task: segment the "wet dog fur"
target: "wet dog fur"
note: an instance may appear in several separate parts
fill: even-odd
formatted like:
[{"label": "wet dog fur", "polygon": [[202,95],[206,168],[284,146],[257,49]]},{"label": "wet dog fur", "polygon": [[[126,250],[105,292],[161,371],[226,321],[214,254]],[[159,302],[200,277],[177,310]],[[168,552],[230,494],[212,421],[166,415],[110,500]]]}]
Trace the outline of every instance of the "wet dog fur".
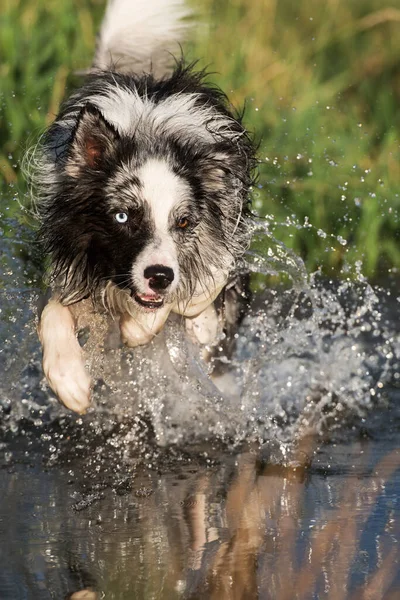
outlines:
[{"label": "wet dog fur", "polygon": [[[241,115],[234,112],[222,91],[206,82],[206,74],[179,61],[170,73],[160,60],[152,72],[145,72],[137,54],[121,42],[121,36],[113,36],[121,25],[118,10],[125,10],[135,31],[137,15],[132,9],[142,1],[114,0],[108,7],[97,50],[97,62],[81,88],[68,99],[36,150],[31,172],[43,246],[50,259],[51,298],[42,312],[39,324],[39,335],[43,348],[43,366],[48,382],[61,401],[72,410],[84,413],[90,402],[90,378],[84,367],[82,352],[76,333],[81,323],[78,318],[89,301],[94,310],[109,312],[118,321],[123,341],[131,347],[148,343],[162,328],[171,311],[184,316],[191,336],[203,344],[212,344],[218,335],[222,319],[225,332],[231,333],[244,312],[241,307],[246,296],[245,279],[237,275],[237,266],[249,244],[251,232],[249,206],[249,193],[255,161],[253,143],[242,123]],[[156,11],[184,11],[180,3],[149,0],[149,18],[156,22]],[[160,56],[160,48],[147,41],[149,57]],[[179,28],[171,16],[169,38]],[[103,64],[108,45],[109,63]]]}]

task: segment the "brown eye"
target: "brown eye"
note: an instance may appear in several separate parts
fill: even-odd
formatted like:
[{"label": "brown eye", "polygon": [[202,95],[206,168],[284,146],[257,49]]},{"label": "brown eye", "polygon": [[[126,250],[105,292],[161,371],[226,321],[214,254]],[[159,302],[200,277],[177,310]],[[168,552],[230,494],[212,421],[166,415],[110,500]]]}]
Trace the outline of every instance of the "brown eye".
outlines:
[{"label": "brown eye", "polygon": [[177,227],[181,229],[185,229],[189,225],[189,221],[187,217],[182,217],[177,220]]}]

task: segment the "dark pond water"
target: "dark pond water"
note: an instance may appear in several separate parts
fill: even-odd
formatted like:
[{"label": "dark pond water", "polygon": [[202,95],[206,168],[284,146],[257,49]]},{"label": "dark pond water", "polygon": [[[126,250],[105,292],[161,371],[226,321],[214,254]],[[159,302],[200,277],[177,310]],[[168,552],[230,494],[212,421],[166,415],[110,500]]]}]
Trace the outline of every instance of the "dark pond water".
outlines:
[{"label": "dark pond water", "polygon": [[130,599],[170,598],[261,599],[327,598],[388,599],[400,598],[400,453],[399,300],[395,287],[374,290],[360,274],[358,281],[336,284],[305,276],[296,259],[277,246],[266,260],[254,255],[248,257],[252,270],[264,275],[285,262],[295,282],[290,288],[259,292],[238,334],[236,353],[222,378],[211,382],[196,348],[186,339],[180,320],[172,321],[152,345],[132,352],[118,348],[101,353],[89,337],[86,347],[88,365],[97,381],[93,407],[83,419],[60,407],[43,381],[34,318],[39,278],[31,257],[29,232],[7,222],[1,246],[0,393],[0,596],[1,600],[85,598]]}]

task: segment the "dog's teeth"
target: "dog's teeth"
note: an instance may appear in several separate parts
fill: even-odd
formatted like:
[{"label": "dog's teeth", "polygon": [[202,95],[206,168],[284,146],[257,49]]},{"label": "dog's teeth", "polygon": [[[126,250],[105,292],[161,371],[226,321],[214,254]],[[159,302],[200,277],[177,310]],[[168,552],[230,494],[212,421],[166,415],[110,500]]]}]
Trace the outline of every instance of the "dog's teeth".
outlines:
[{"label": "dog's teeth", "polygon": [[153,295],[141,294],[137,293],[134,297],[139,304],[146,308],[151,309],[155,309],[161,307],[164,303],[164,298],[160,296]]}]

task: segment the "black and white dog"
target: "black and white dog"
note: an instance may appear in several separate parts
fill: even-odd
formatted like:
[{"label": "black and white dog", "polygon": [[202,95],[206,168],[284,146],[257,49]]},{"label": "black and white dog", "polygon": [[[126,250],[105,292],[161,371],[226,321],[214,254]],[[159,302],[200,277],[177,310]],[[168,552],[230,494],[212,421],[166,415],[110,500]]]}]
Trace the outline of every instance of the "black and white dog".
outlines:
[{"label": "black and white dog", "polygon": [[[217,332],[217,313],[213,300],[223,297],[224,290],[234,290],[235,268],[250,242],[249,195],[254,164],[254,146],[238,115],[234,114],[223,92],[204,81],[204,74],[179,62],[172,71],[167,68],[174,42],[185,34],[186,9],[179,0],[111,0],[100,33],[94,65],[83,86],[68,99],[34,155],[33,186],[45,249],[51,260],[50,275],[53,295],[41,314],[38,333],[43,346],[44,371],[50,385],[63,403],[72,410],[84,412],[90,401],[90,378],[85,369],[77,336],[79,307],[90,302],[94,310],[107,310],[118,320],[123,341],[132,347],[149,342],[162,328],[170,312],[185,316],[188,330],[202,343],[211,343]],[[234,305],[224,313],[236,313]]]}]

